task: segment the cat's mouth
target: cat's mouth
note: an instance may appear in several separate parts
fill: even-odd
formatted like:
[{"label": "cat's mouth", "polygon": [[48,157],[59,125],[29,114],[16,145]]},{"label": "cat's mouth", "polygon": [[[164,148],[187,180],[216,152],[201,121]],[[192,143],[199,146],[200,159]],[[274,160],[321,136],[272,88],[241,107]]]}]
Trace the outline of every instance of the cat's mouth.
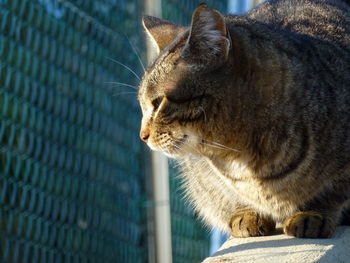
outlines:
[{"label": "cat's mouth", "polygon": [[148,143],[149,146],[152,150],[157,151],[163,152],[167,156],[172,158],[184,155],[187,152],[184,150],[184,146],[187,145],[188,135],[184,134],[179,138],[169,138],[165,141],[161,139],[158,143],[152,144],[153,143]]}]

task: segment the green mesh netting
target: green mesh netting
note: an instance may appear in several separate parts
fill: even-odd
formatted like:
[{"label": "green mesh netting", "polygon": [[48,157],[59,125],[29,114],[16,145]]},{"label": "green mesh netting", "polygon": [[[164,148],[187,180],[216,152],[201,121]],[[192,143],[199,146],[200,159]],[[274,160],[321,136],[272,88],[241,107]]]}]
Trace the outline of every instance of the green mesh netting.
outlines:
[{"label": "green mesh netting", "polygon": [[[170,188],[172,236],[173,262],[176,263],[197,263],[202,261],[209,254],[210,242],[210,234],[209,230],[204,228],[203,224],[196,218],[191,207],[182,199],[183,193],[181,187],[181,183],[176,175],[177,171],[174,169],[170,169]],[[189,25],[191,21],[192,12],[203,0],[162,0],[162,14],[163,18],[181,25]],[[208,7],[216,9],[224,13],[225,15],[227,8],[227,0],[208,0],[210,1],[205,1]]]},{"label": "green mesh netting", "polygon": [[194,10],[198,5],[202,3],[206,3],[208,7],[218,10],[226,14],[227,12],[227,6],[228,0],[208,0],[204,1],[198,0],[162,0],[162,17],[167,20],[175,22],[182,25],[189,25],[191,21],[192,14]]},{"label": "green mesh netting", "polygon": [[126,37],[114,32],[127,33],[132,41],[139,41],[140,30],[135,18],[139,17],[140,7],[138,1],[90,0],[65,1],[53,0],[0,0],[0,262],[63,262],[147,262],[145,212],[140,204],[144,197],[144,177],[142,159],[142,149],[137,136],[140,116],[135,96],[129,96],[126,89],[113,87],[105,82],[111,81],[126,82],[132,85],[138,82],[133,75],[110,59],[116,59],[129,65],[138,72],[139,65]]},{"label": "green mesh netting", "polygon": [[[140,75],[141,71],[138,59],[129,42],[135,43],[141,50],[143,37],[139,26],[142,0],[0,0],[0,262],[36,262],[89,262],[93,263],[118,262],[147,262],[146,199],[144,153],[138,138],[140,114],[133,90],[118,84],[111,85],[106,83],[111,81],[137,85],[138,79],[114,59],[126,64]],[[173,175],[170,180],[171,193],[173,246],[174,262],[198,262],[208,254],[209,243],[208,232],[196,221],[191,209],[186,206],[180,196],[178,181]],[[200,1],[177,1],[163,0],[162,5],[163,17],[182,24],[188,24],[193,10]],[[222,11],[226,9],[226,1],[211,1],[207,4]]]}]

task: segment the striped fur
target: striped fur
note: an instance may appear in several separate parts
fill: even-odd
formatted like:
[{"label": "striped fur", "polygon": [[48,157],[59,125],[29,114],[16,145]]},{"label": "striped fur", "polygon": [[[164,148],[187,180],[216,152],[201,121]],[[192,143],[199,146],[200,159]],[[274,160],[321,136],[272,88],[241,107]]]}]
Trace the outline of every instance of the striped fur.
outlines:
[{"label": "striped fur", "polygon": [[[240,237],[271,234],[275,222],[283,223],[285,234],[301,237],[328,237],[333,235],[336,224],[347,221],[350,198],[350,10],[349,1],[327,0],[273,0],[262,4],[244,16],[224,16],[204,6],[198,7],[194,12],[191,28],[185,30],[181,26],[175,38],[164,40],[168,45],[159,49],[159,56],[146,72],[141,82],[138,96],[144,115],[141,128],[142,134],[148,133],[144,139],[152,149],[162,151],[179,162],[187,198],[193,205],[205,222]],[[207,26],[201,26],[206,20],[211,23]]]}]

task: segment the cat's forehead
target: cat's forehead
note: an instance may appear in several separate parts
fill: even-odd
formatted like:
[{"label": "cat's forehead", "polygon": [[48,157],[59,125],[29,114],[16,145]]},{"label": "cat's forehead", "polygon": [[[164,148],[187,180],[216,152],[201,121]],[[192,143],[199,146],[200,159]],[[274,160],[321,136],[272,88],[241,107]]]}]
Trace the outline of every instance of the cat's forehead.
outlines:
[{"label": "cat's forehead", "polygon": [[157,59],[154,64],[147,72],[147,78],[148,82],[157,83],[161,83],[174,76],[170,74],[175,72],[174,71],[178,64],[181,59],[179,50],[176,50],[172,52],[168,52],[164,54]]},{"label": "cat's forehead", "polygon": [[144,75],[140,84],[138,97],[140,101],[154,97],[158,96],[166,90],[170,88],[177,80],[179,76],[183,75],[186,68],[182,63],[181,51],[185,43],[188,36],[188,31],[186,31],[181,34],[167,47],[161,52],[157,58],[148,68]]},{"label": "cat's forehead", "polygon": [[184,66],[178,65],[182,63],[181,62],[180,52],[168,52],[163,54],[159,57],[147,71],[144,75],[140,84],[139,91],[139,99],[143,100],[161,95],[163,93],[167,90],[171,89],[173,85],[175,85],[181,75],[184,75],[186,70]]}]

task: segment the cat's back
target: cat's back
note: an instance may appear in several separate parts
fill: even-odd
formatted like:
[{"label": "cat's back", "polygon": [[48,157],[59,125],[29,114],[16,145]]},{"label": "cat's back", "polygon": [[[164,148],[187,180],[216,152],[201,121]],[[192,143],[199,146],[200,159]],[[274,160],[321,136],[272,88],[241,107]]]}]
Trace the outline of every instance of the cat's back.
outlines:
[{"label": "cat's back", "polygon": [[248,18],[268,25],[278,30],[279,29],[286,32],[295,33],[303,35],[308,35],[320,40],[330,41],[334,44],[337,43],[350,50],[350,0],[271,0],[262,4],[247,14]]}]

